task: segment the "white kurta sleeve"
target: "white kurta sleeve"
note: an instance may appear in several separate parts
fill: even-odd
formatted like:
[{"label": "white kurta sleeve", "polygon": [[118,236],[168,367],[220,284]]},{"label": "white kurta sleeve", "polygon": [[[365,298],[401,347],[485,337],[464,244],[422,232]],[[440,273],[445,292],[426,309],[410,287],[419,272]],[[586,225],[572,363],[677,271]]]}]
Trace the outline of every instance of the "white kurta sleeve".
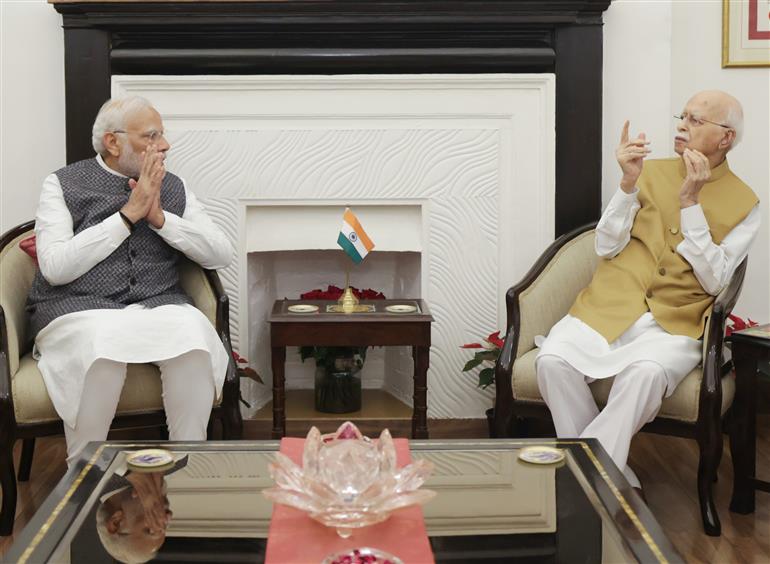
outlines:
[{"label": "white kurta sleeve", "polygon": [[101,222],[74,235],[72,217],[66,204],[58,177],[52,173],[44,181],[36,216],[35,228],[38,263],[44,278],[52,285],[63,285],[71,282],[84,274],[115,251],[131,233],[117,212]]},{"label": "white kurta sleeve", "polygon": [[189,258],[203,267],[209,269],[220,269],[229,265],[233,256],[233,248],[226,236],[213,222],[206,213],[202,205],[191,191],[185,185],[186,203],[184,212],[182,217],[164,210],[165,221],[161,229],[153,229],[170,245],[183,253]]},{"label": "white kurta sleeve", "polygon": [[608,204],[596,228],[595,250],[598,256],[605,258],[611,258],[617,255],[629,242],[631,229],[636,215],[641,206],[638,199],[638,189],[629,194],[618,188]]},{"label": "white kurta sleeve", "polygon": [[713,242],[706,218],[700,205],[694,205],[682,209],[680,213],[682,234],[684,238],[677,247],[677,252],[685,258],[693,268],[694,274],[707,293],[717,295],[730,281],[736,268],[747,255],[749,249],[759,230],[761,218],[758,206],[754,207],[748,215],[726,235],[719,245]]}]

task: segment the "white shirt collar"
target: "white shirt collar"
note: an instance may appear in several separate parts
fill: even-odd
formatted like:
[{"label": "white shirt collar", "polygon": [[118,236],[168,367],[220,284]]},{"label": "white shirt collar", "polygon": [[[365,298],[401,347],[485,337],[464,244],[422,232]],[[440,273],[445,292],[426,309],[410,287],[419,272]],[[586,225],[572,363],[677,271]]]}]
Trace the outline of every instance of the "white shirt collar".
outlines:
[{"label": "white shirt collar", "polygon": [[118,172],[108,166],[104,161],[101,155],[97,153],[96,159],[97,163],[106,171],[116,176],[124,178],[128,178],[128,176]]}]

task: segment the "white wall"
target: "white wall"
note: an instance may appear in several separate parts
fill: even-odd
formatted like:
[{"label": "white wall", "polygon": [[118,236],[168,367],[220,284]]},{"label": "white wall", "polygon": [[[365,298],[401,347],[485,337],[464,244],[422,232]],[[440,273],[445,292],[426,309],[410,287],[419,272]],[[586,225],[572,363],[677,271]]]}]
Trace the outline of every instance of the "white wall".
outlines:
[{"label": "white wall", "polygon": [[672,115],[679,112],[692,94],[700,90],[716,88],[728,91],[743,102],[746,119],[743,143],[729,154],[730,168],[751,186],[761,200],[762,228],[750,251],[749,266],[742,294],[734,312],[761,321],[770,321],[770,164],[770,68],[721,68],[722,1],[718,0],[663,1],[615,0],[605,14],[604,41],[604,79],[603,198],[605,204],[616,188],[620,175],[614,153],[623,119],[631,119],[633,132],[644,131],[652,142],[652,158],[675,156],[672,143],[675,125]]},{"label": "white wall", "polygon": [[[770,321],[770,150],[770,68],[743,69],[721,69],[721,0],[679,1],[614,1],[605,15],[604,88],[603,198],[606,203],[620,176],[613,154],[623,120],[631,119],[633,132],[644,131],[653,142],[653,158],[673,155],[671,144],[674,124],[670,116],[679,111],[691,92],[714,87],[728,90],[744,102],[747,117],[744,143],[730,155],[732,169],[752,186],[762,201],[763,228],[751,251],[749,272],[736,313],[763,321]],[[65,163],[63,49],[61,18],[45,0],[10,1],[0,0],[2,59],[0,64],[2,141],[0,152],[0,232],[33,216],[42,178]]]},{"label": "white wall", "polygon": [[61,16],[43,0],[10,1],[0,0],[1,33],[0,38],[0,129],[2,134],[0,152],[0,234],[20,222],[33,219],[42,182],[46,175],[65,164],[64,67]]}]

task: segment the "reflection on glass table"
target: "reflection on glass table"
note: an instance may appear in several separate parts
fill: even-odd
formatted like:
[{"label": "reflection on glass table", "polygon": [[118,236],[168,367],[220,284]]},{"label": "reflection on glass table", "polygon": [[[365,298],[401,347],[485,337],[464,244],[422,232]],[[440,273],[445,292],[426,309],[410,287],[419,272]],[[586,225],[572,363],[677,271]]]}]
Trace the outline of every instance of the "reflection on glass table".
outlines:
[{"label": "reflection on glass table", "polygon": [[[654,519],[595,441],[530,440],[411,441],[412,459],[428,459],[436,468],[424,485],[439,494],[423,507],[428,536],[437,562],[573,562],[682,561]],[[127,543],[155,561],[238,562],[263,562],[272,504],[260,493],[273,485],[267,467],[280,443],[257,441],[236,443],[164,444],[174,452],[178,464],[158,482],[132,484],[130,474],[124,474],[126,445],[116,442],[92,447],[81,462],[69,472],[7,554],[9,560],[99,563],[139,559],[140,553],[121,553],[105,549],[105,534],[97,532],[97,522],[103,522],[108,533],[143,539]],[[565,449],[566,459],[558,465],[532,465],[518,460],[518,449],[535,444],[545,444]],[[161,532],[167,505],[173,514]],[[138,491],[143,488],[152,495],[143,500]],[[157,445],[130,444],[131,450]]]}]

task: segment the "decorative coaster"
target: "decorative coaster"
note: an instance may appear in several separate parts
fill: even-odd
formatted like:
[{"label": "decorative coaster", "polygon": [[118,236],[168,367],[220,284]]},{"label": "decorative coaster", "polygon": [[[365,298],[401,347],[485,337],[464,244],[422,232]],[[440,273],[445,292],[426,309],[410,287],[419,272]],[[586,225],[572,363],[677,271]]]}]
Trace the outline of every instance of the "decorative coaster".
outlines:
[{"label": "decorative coaster", "polygon": [[126,463],[129,469],[133,471],[144,472],[152,472],[161,471],[173,466],[174,462],[173,456],[169,451],[161,449],[144,449],[127,454]]},{"label": "decorative coaster", "polygon": [[291,305],[287,307],[288,311],[292,313],[301,313],[305,314],[310,313],[314,313],[318,312],[319,308],[317,305],[307,304],[297,304],[295,305]]},{"label": "decorative coaster", "polygon": [[413,313],[417,311],[417,307],[413,305],[405,304],[395,304],[384,307],[386,308],[384,309],[390,313],[406,314],[404,313]]},{"label": "decorative coaster", "polygon": [[565,457],[564,451],[561,449],[545,446],[533,446],[522,448],[519,453],[519,459],[526,462],[536,464],[554,464],[562,461]]}]

